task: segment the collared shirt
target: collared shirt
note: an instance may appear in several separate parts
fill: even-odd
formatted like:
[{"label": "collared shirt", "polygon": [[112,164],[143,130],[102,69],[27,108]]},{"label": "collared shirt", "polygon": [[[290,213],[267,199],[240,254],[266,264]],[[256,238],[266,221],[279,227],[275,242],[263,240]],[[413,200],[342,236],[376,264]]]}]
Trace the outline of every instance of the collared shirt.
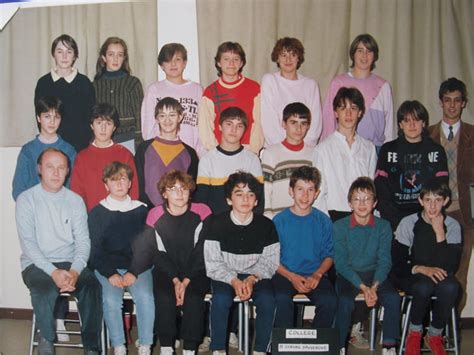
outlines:
[{"label": "collared shirt", "polygon": [[350,217],[350,227],[353,228],[357,227],[358,226],[367,226],[374,227],[375,225],[375,218],[373,214],[370,215],[368,223],[364,225],[361,224],[356,220],[355,215],[353,212]]},{"label": "collared shirt", "polygon": [[72,68],[72,70],[70,74],[64,77],[59,76],[56,71],[54,67],[51,71],[51,75],[53,82],[55,82],[62,78],[67,82],[70,83],[74,80],[78,73],[78,71],[76,68]]},{"label": "collared shirt", "polygon": [[317,167],[321,172],[322,177],[321,192],[315,203],[315,207],[323,211],[329,210],[344,211],[351,212],[347,199],[347,194],[350,186],[355,179],[362,176],[374,177],[377,160],[376,151],[373,143],[356,134],[352,146],[348,144],[345,136],[339,132],[335,131],[315,148],[313,159],[313,166]]},{"label": "collared shirt", "polygon": [[461,122],[461,120],[458,120],[455,124],[451,125],[450,125],[444,121],[441,121],[441,128],[446,138],[449,136],[449,131],[450,133],[449,127],[453,126],[452,127],[454,137],[455,136],[460,128]]}]

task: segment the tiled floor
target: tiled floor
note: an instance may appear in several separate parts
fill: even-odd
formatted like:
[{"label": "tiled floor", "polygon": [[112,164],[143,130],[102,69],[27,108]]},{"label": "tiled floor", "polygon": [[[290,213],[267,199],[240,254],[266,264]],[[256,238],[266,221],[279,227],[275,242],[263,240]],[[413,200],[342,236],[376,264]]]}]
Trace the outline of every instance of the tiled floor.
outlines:
[{"label": "tiled floor", "polygon": [[[31,321],[21,320],[0,319],[0,352],[4,355],[23,355],[28,354],[31,328]],[[461,355],[474,355],[474,329],[462,330]],[[60,349],[55,353],[58,355],[76,355],[83,354],[83,351],[78,349]],[[381,350],[378,348],[373,354],[369,351],[358,350],[353,348],[349,348],[348,355],[360,355],[364,354],[368,355],[375,354],[381,354]],[[136,350],[133,346],[129,346],[129,354],[137,354]],[[236,351],[231,351],[229,355],[234,355],[241,354]],[[133,329],[132,335],[136,338],[136,326]],[[159,354],[159,349],[154,349],[154,354]],[[209,355],[212,353],[202,353],[202,355]],[[111,349],[108,354],[114,354]],[[176,354],[182,354],[179,350]]]}]

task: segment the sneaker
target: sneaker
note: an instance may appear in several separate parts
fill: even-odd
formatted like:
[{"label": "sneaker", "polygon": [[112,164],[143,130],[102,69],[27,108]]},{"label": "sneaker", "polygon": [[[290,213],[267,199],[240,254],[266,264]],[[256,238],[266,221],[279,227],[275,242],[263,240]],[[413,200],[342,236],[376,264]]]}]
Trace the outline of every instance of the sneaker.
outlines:
[{"label": "sneaker", "polygon": [[208,336],[204,337],[203,342],[199,345],[198,350],[198,352],[208,352],[210,349],[210,344],[211,340],[210,337],[206,337]]},{"label": "sneaker", "polygon": [[349,344],[350,344],[356,348],[361,349],[369,349],[369,342],[363,335],[363,331],[361,328],[361,323],[357,323],[353,325],[351,333],[351,336],[349,340]]},{"label": "sneaker", "polygon": [[239,345],[239,341],[237,336],[236,333],[230,331],[228,344],[230,348],[232,348],[237,349]]},{"label": "sneaker", "polygon": [[140,345],[138,349],[138,355],[151,355],[151,352],[150,345]]},{"label": "sneaker", "polygon": [[340,351],[340,353],[338,354],[342,355],[346,355],[346,349],[345,348],[341,348]]},{"label": "sneaker", "polygon": [[420,355],[421,340],[422,334],[421,332],[415,331],[410,331],[408,334],[406,342],[405,351],[405,355]]},{"label": "sneaker", "polygon": [[[65,323],[64,319],[56,319],[56,330],[59,331],[66,331]],[[58,333],[57,336],[58,341],[61,342],[69,342],[70,340],[70,338],[68,334]]]},{"label": "sneaker", "polygon": [[253,351],[253,355],[265,355],[268,353],[265,352]]},{"label": "sneaker", "polygon": [[[160,347],[160,354],[163,355],[173,355],[173,348],[171,347]],[[148,354],[150,354],[149,352]]]},{"label": "sneaker", "polygon": [[397,355],[397,352],[395,347],[390,347],[392,348],[383,348],[382,351],[382,355]]},{"label": "sneaker", "polygon": [[114,355],[125,355],[127,354],[127,350],[125,346],[123,345],[119,345],[121,346],[114,347]]},{"label": "sneaker", "polygon": [[429,348],[433,355],[445,355],[447,354],[443,344],[443,338],[441,335],[437,336],[430,336],[428,333],[424,338],[425,345]]},{"label": "sneaker", "polygon": [[41,355],[53,355],[55,354],[54,343],[49,341],[42,337],[40,333],[38,331],[38,354]]},{"label": "sneaker", "polygon": [[224,350],[214,350],[216,351],[212,351],[212,355],[225,355],[226,353],[226,351]]},{"label": "sneaker", "polygon": [[185,355],[194,355],[195,353],[195,351],[193,350],[186,350],[184,348],[182,354]]}]

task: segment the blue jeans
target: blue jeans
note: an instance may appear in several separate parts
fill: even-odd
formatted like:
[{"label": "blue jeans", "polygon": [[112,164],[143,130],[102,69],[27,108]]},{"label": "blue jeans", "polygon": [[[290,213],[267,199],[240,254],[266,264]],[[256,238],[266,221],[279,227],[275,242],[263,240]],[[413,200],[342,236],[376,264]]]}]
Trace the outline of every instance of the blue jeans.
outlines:
[{"label": "blue jeans", "polygon": [[[276,305],[272,285],[270,279],[262,279],[254,285],[252,296],[253,301],[256,306],[256,312],[257,314],[255,323],[256,331],[256,335],[254,351],[265,352],[269,351],[272,330],[274,321]],[[211,339],[210,350],[222,350],[226,349],[226,343],[229,313],[231,307],[235,296],[235,292],[232,286],[219,281],[211,280],[212,297],[210,311],[211,317],[211,322],[210,326],[211,332]],[[238,276],[241,280],[245,279],[248,275],[239,274]]]},{"label": "blue jeans", "polygon": [[[152,275],[151,268],[143,273],[139,274],[134,284],[126,288],[131,294],[136,305],[137,315],[137,322],[139,338],[139,343],[145,345],[151,345],[153,342],[153,331],[155,312]],[[122,317],[123,295],[126,290],[111,285],[106,277],[102,276],[96,269],[95,274],[102,286],[102,298],[104,318],[109,332],[112,346],[115,347],[125,344],[125,337]],[[118,273],[122,275],[128,271],[124,269],[118,269]]]},{"label": "blue jeans", "polygon": [[[306,294],[314,306],[316,306],[314,319],[311,325],[315,328],[328,328],[332,327],[335,313],[337,308],[337,297],[334,289],[331,283],[327,277],[322,277],[317,288]],[[291,282],[279,274],[275,274],[272,280],[275,292],[277,307],[275,323],[275,327],[284,328],[289,328],[294,327],[294,307],[293,298],[298,292],[293,286]]]},{"label": "blue jeans", "polygon": [[[384,307],[383,340],[383,344],[392,344],[396,343],[400,336],[400,297],[398,293],[389,281],[385,280],[378,288],[377,292],[378,302]],[[336,282],[336,290],[338,297],[338,306],[336,318],[336,327],[339,333],[340,347],[345,347],[347,335],[348,336],[351,323],[351,316],[354,309],[355,298],[360,291],[358,287],[356,287],[351,283],[338,274]],[[357,272],[365,285],[370,286],[373,280],[374,272]]]}]

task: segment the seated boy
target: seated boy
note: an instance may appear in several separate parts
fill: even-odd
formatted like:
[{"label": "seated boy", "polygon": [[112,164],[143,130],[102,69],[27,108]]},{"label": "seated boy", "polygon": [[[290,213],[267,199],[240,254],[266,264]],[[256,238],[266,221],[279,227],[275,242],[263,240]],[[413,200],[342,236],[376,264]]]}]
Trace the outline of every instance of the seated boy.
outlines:
[{"label": "seated boy", "polygon": [[199,119],[198,124],[199,134],[201,142],[208,151],[221,143],[220,116],[225,109],[229,107],[238,107],[244,111],[247,117],[247,129],[241,138],[241,143],[246,146],[254,153],[258,154],[263,145],[263,137],[260,119],[260,85],[256,82],[242,75],[242,70],[246,63],[245,52],[239,43],[233,42],[225,42],[218,46],[216,55],[214,59],[219,79],[210,84],[204,91],[201,103],[199,109]]},{"label": "seated boy", "polygon": [[451,309],[456,303],[459,290],[459,285],[454,275],[457,271],[462,249],[462,238],[460,225],[457,221],[445,214],[445,208],[450,199],[450,192],[449,187],[438,179],[433,179],[424,184],[420,193],[419,202],[422,207],[422,211],[408,216],[402,219],[395,233],[395,240],[393,254],[393,273],[395,286],[407,292],[413,297],[412,304],[408,337],[407,337],[405,354],[412,355],[419,355],[424,319],[432,296],[436,296],[432,309],[432,320],[427,334],[424,339],[427,346],[435,354],[446,354],[443,344],[442,332],[449,318]]},{"label": "seated boy", "polygon": [[[261,165],[257,156],[253,153],[245,148],[241,143],[241,139],[248,128],[248,119],[246,113],[241,109],[237,107],[230,107],[221,112],[219,119],[219,127],[221,138],[221,143],[203,156],[199,163],[197,183],[197,191],[195,195],[194,200],[208,205],[215,214],[230,210],[224,192],[224,184],[229,175],[239,170],[245,171],[255,176],[260,183],[263,183],[263,179]],[[260,213],[263,211],[263,201],[259,201],[257,209]]]},{"label": "seated boy", "polygon": [[71,179],[71,190],[79,194],[83,198],[89,213],[102,199],[107,198],[108,192],[102,180],[103,169],[110,163],[114,161],[118,161],[127,164],[132,168],[133,174],[132,182],[129,193],[131,198],[135,200],[138,199],[138,181],[136,177],[136,171],[133,156],[128,149],[122,145],[113,143],[112,135],[120,123],[119,116],[117,110],[109,104],[103,103],[99,103],[93,107],[90,122],[90,126],[93,132],[94,140],[87,148],[82,150],[77,156]]},{"label": "seated boy", "polygon": [[183,117],[183,108],[176,99],[169,97],[165,97],[159,101],[155,108],[155,118],[156,122],[159,127],[159,135],[154,138],[145,141],[139,145],[135,157],[138,174],[138,178],[140,189],[140,200],[146,203],[149,208],[163,204],[163,199],[157,187],[160,180],[167,172],[173,169],[187,173],[196,179],[198,164],[198,158],[194,149],[179,139],[178,134]]},{"label": "seated boy", "polygon": [[211,285],[213,297],[211,304],[211,340],[210,349],[217,353],[225,353],[228,317],[233,300],[236,295],[243,301],[252,298],[256,306],[256,336],[253,354],[263,354],[269,350],[271,334],[274,319],[275,303],[271,281],[279,262],[279,247],[278,237],[274,224],[267,218],[261,215],[254,214],[253,210],[261,195],[261,185],[254,176],[245,172],[238,172],[229,176],[224,186],[227,202],[232,207],[231,211],[212,216],[207,219],[202,232],[204,239],[204,255],[207,275],[211,280]]},{"label": "seated boy", "polygon": [[311,125],[311,113],[307,106],[299,102],[294,102],[289,104],[284,108],[282,124],[283,128],[286,133],[286,137],[282,142],[274,144],[263,150],[262,157],[262,168],[264,176],[265,206],[265,210],[264,214],[271,219],[275,214],[292,205],[293,201],[287,191],[290,176],[294,170],[303,165],[312,166],[312,157],[314,148],[305,143],[304,139]]},{"label": "seated boy", "polygon": [[338,308],[336,318],[336,326],[338,330],[341,352],[344,352],[351,322],[351,315],[354,309],[354,298],[359,292],[363,293],[366,305],[373,308],[378,302],[385,308],[383,327],[383,354],[396,355],[396,342],[399,337],[400,317],[400,298],[398,293],[387,279],[391,266],[391,251],[392,231],[388,222],[374,216],[372,212],[377,202],[376,198],[375,187],[372,180],[366,177],[360,177],[351,184],[348,195],[349,206],[353,210],[352,214],[335,222],[333,227],[335,252],[335,266],[337,274],[336,287],[338,298]]},{"label": "seated boy", "polygon": [[323,210],[327,210],[333,222],[351,214],[351,209],[347,203],[347,193],[352,182],[360,176],[374,177],[377,160],[376,150],[374,144],[357,133],[356,129],[365,111],[364,97],[358,89],[342,87],[337,93],[333,101],[333,109],[337,122],[337,129],[315,148],[313,165],[320,169],[322,176],[322,185],[321,194],[316,205]]},{"label": "seated boy", "polygon": [[[39,183],[40,179],[37,168],[37,161],[38,157],[42,151],[48,148],[55,148],[64,152],[68,157],[72,168],[76,156],[76,152],[73,147],[58,135],[57,131],[61,121],[61,117],[63,110],[63,104],[57,97],[46,96],[38,99],[35,103],[35,110],[37,123],[39,131],[39,135],[34,139],[23,146],[17,159],[17,163],[12,185],[12,194],[15,201],[22,192]],[[69,187],[69,182],[67,178],[65,186]]]},{"label": "seated boy", "polygon": [[200,84],[184,79],[183,74],[187,64],[187,50],[181,43],[167,43],[161,49],[158,55],[158,64],[165,74],[166,79],[152,83],[146,91],[141,110],[142,134],[145,140],[152,139],[159,135],[159,126],[155,119],[155,112],[156,104],[162,99],[166,97],[173,97],[182,105],[184,113],[184,117],[180,125],[179,136],[182,141],[196,150],[199,156],[202,156],[206,151],[199,141],[198,122],[198,106],[201,100],[203,91]]},{"label": "seated boy", "polygon": [[293,296],[298,293],[306,294],[316,308],[312,326],[316,328],[328,328],[332,326],[337,304],[337,298],[333,287],[327,276],[327,272],[333,264],[333,251],[332,224],[328,216],[311,206],[318,196],[321,177],[319,172],[315,167],[301,166],[292,173],[288,193],[294,201],[293,205],[275,216],[273,220],[279,236],[281,252],[280,264],[275,275],[272,280],[274,286],[277,305],[275,327],[289,328],[294,326],[293,321]]}]

